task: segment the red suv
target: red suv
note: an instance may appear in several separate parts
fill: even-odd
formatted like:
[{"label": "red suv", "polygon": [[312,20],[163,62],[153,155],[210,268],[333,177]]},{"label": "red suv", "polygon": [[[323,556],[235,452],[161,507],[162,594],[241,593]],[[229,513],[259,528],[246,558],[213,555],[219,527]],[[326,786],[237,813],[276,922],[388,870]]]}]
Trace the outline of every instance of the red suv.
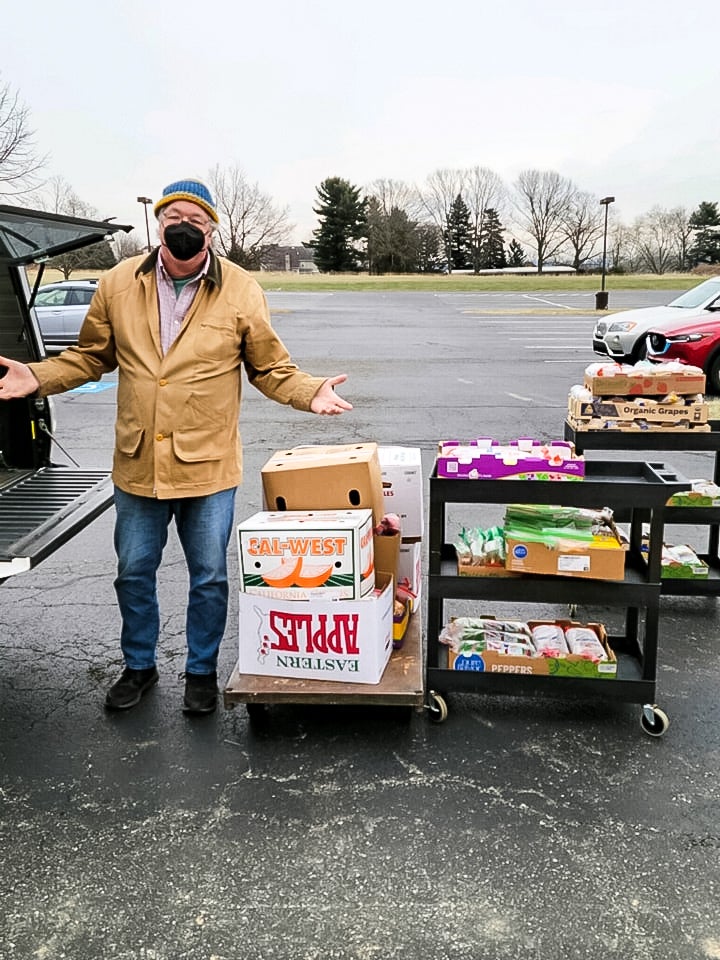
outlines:
[{"label": "red suv", "polygon": [[647,359],[654,361],[676,360],[701,368],[706,373],[706,393],[720,395],[720,314],[716,317],[710,316],[706,319],[696,319],[678,323],[672,326],[664,322],[662,330],[649,330],[646,338],[647,350]]}]

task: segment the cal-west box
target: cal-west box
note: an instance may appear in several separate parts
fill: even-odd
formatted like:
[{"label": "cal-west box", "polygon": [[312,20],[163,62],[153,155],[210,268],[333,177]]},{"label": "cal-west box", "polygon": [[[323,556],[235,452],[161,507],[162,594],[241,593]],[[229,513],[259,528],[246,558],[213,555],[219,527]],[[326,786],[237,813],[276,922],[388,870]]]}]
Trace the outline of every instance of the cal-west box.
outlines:
[{"label": "cal-west box", "polygon": [[300,511],[260,512],[239,524],[237,530],[240,567],[240,587],[242,592],[296,600],[320,597],[327,599],[357,599],[371,592],[375,585],[372,514],[368,509],[340,511]]},{"label": "cal-west box", "polygon": [[288,600],[240,593],[239,598],[239,652],[238,669],[240,673],[288,678],[373,684],[379,684],[393,648],[393,585],[390,577],[378,574],[378,587],[373,594],[361,600]]},{"label": "cal-west box", "polygon": [[273,511],[371,508],[375,525],[379,524],[385,512],[380,465],[377,444],[373,443],[321,446],[300,446],[276,452],[261,469],[265,509]]}]

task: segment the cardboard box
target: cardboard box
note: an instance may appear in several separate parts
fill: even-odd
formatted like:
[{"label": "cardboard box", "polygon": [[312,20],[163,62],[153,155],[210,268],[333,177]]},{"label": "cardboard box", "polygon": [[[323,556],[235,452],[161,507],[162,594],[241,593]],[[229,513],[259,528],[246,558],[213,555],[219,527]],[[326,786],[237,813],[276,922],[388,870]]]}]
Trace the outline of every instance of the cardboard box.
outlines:
[{"label": "cardboard box", "polygon": [[607,418],[624,421],[634,421],[639,420],[662,423],[678,423],[682,421],[689,423],[707,423],[709,416],[708,404],[696,396],[670,404],[651,402],[646,400],[636,401],[629,399],[606,399],[598,396],[591,401],[584,401],[571,396],[568,401],[568,414],[577,420],[590,420],[596,418]]},{"label": "cardboard box", "polygon": [[297,600],[319,597],[330,599],[357,599],[371,592],[375,584],[372,512],[366,509],[340,511],[297,511],[259,512],[237,526],[241,592]]},{"label": "cardboard box", "polygon": [[379,523],[386,511],[383,495],[381,473],[377,444],[372,443],[328,446],[313,446],[297,447],[276,452],[261,469],[265,509],[273,511],[296,510],[351,509],[366,508],[372,510],[375,526]]},{"label": "cardboard box", "polygon": [[676,422],[655,423],[644,420],[622,420],[606,417],[598,417],[580,420],[568,415],[568,425],[578,432],[599,430],[625,432],[645,432],[683,434],[711,433],[711,425],[707,423],[694,424],[685,422]]},{"label": "cardboard box", "polygon": [[592,543],[562,544],[553,549],[543,544],[514,538],[506,530],[506,569],[521,573],[545,574],[606,580],[624,580],[625,555],[629,547],[627,540],[620,545],[612,535],[595,537]]},{"label": "cardboard box", "polygon": [[393,590],[390,578],[379,578],[380,592],[358,600],[289,600],[239,593],[239,652],[238,669],[240,673],[299,679],[375,684],[380,682],[393,648]]},{"label": "cardboard box", "polygon": [[659,363],[655,369],[645,370],[637,375],[621,373],[608,375],[590,375],[585,372],[584,385],[596,396],[647,396],[662,396],[674,392],[680,394],[696,394],[705,392],[705,375],[696,368],[691,368],[686,372],[682,371],[670,373],[663,370],[663,365]]},{"label": "cardboard box", "polygon": [[421,452],[420,448],[395,446],[378,446],[378,453],[380,461],[385,513],[397,513],[401,521],[401,533],[404,540],[422,539],[424,532],[423,483]]},{"label": "cardboard box", "polygon": [[396,597],[396,604],[401,603],[402,607],[402,612],[394,613],[393,620],[393,649],[400,649],[402,645],[408,626],[411,613],[411,608],[410,599],[405,599],[399,602]]},{"label": "cardboard box", "polygon": [[603,625],[598,623],[583,624],[572,621],[530,621],[530,627],[542,623],[557,623],[565,629],[569,627],[588,627],[594,630],[604,647],[608,656],[608,661],[593,662],[573,653],[562,657],[538,657],[512,656],[492,651],[485,651],[465,656],[455,653],[452,649],[448,649],[448,670],[467,670],[500,674],[554,676],[560,678],[588,677],[602,679],[615,679],[617,675],[617,660],[614,652],[607,642],[606,632]]},{"label": "cardboard box", "polygon": [[400,546],[398,564],[398,585],[402,587],[412,595],[412,611],[417,610],[421,602],[422,592],[422,542],[401,542]]},{"label": "cardboard box", "polygon": [[452,440],[439,442],[437,464],[437,476],[452,479],[495,479],[580,480],[584,477],[585,465],[584,457],[575,454],[574,444],[566,441],[553,441],[542,443],[522,438],[503,445],[489,438],[479,438],[465,442]]},{"label": "cardboard box", "polygon": [[374,559],[375,569],[391,575],[396,586],[398,579],[398,567],[401,544],[401,538],[398,533],[397,535],[374,535],[373,539]]}]

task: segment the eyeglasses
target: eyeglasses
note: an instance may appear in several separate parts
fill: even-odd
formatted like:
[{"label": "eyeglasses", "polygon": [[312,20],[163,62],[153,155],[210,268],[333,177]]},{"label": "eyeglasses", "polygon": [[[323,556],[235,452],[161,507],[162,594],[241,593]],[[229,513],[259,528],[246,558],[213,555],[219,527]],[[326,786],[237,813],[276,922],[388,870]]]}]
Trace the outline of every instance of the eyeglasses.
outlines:
[{"label": "eyeglasses", "polygon": [[204,230],[211,225],[208,219],[197,215],[183,216],[177,213],[167,213],[163,215],[163,223],[169,225],[178,225],[184,221],[199,229]]}]

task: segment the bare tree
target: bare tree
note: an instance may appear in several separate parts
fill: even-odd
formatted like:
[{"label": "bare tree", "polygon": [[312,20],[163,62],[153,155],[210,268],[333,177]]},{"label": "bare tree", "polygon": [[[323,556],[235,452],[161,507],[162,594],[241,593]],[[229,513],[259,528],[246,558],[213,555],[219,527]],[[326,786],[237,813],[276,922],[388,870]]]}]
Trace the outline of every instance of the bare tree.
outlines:
[{"label": "bare tree", "polygon": [[453,205],[458,196],[462,194],[465,181],[465,171],[456,169],[438,169],[427,177],[424,185],[419,191],[421,207],[425,215],[441,232],[444,239],[446,260],[450,270],[452,261],[448,225]]},{"label": "bare tree", "polygon": [[392,210],[401,210],[413,219],[418,219],[422,206],[421,200],[416,187],[401,181],[390,179],[377,179],[366,186],[364,192],[367,197],[375,197],[384,215],[390,215]]},{"label": "bare tree", "polygon": [[537,272],[542,273],[544,263],[558,253],[566,239],[563,228],[564,222],[577,191],[573,182],[554,171],[541,171],[532,169],[521,172],[515,183],[515,205],[520,225],[532,239],[535,246],[537,259]]},{"label": "bare tree", "polygon": [[37,175],[47,159],[37,154],[34,139],[34,133],[29,127],[29,111],[9,85],[0,83],[0,196],[19,196],[27,193],[37,185]]},{"label": "bare tree", "polygon": [[612,211],[610,214],[611,222],[608,239],[607,261],[609,270],[616,270],[621,269],[633,272],[636,265],[635,261],[636,253],[632,230],[618,220],[612,222]]},{"label": "bare tree", "polygon": [[570,201],[562,222],[562,232],[572,251],[572,265],[577,271],[596,253],[596,244],[603,235],[604,229],[604,217],[597,197],[587,192],[577,191]]},{"label": "bare tree", "polygon": [[59,175],[54,175],[46,182],[42,190],[36,193],[36,202],[43,210],[75,217],[97,219],[98,215],[97,209],[80,199],[69,182]]},{"label": "bare tree", "polygon": [[500,177],[488,168],[477,166],[464,172],[463,199],[468,209],[470,217],[473,270],[478,274],[480,267],[480,251],[484,238],[487,210],[495,210],[499,218],[502,218],[507,192],[504,184]]},{"label": "bare tree", "polygon": [[677,243],[677,228],[676,219],[671,211],[655,206],[646,214],[636,219],[632,231],[633,242],[637,253],[639,265],[653,274],[663,274],[678,267]]},{"label": "bare tree", "polygon": [[113,250],[115,257],[118,262],[141,254],[146,251],[146,237],[134,230],[127,234],[120,231],[113,235],[112,244]]},{"label": "bare tree", "polygon": [[218,165],[210,173],[210,184],[215,197],[220,223],[217,240],[221,253],[234,262],[251,269],[259,269],[263,249],[273,244],[282,244],[287,242],[293,226],[288,220],[288,209],[276,207],[270,196],[262,192],[257,183],[250,183],[241,169],[236,166],[223,168]]},{"label": "bare tree", "polygon": [[689,250],[694,231],[690,224],[691,217],[685,208],[681,207],[676,207],[669,211],[670,224],[674,226],[674,237],[673,242],[676,252],[678,269],[682,271],[687,269],[690,261]]}]

